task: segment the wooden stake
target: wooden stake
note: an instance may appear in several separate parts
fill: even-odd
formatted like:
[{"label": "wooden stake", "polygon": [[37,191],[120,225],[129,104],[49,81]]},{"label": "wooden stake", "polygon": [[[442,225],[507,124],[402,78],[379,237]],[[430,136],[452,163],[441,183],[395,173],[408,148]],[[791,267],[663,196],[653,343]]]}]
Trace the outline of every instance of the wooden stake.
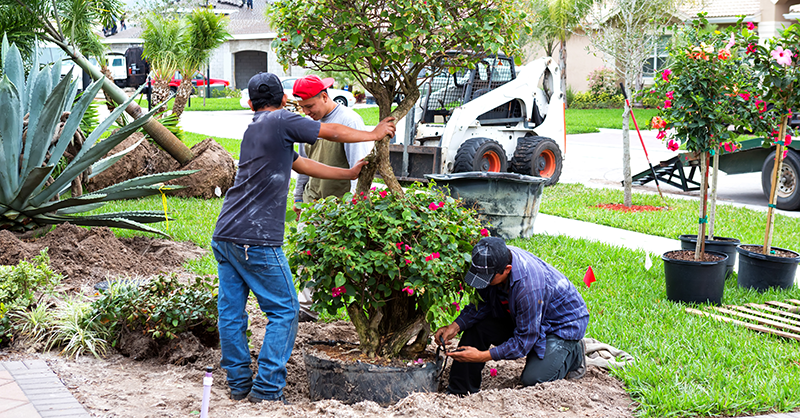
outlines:
[{"label": "wooden stake", "polygon": [[776,315],[772,315],[759,310],[751,309],[745,307],[732,305],[726,307],[730,308],[735,309],[743,312],[759,316],[765,318],[787,323],[787,324],[800,327],[800,322],[789,319],[788,318]]},{"label": "wooden stake", "polygon": [[773,327],[782,329],[787,331],[791,331],[796,333],[800,333],[800,327],[793,326],[779,321],[774,321],[756,316],[747,314],[724,308],[718,307],[711,307],[715,310],[722,313],[749,320],[754,321],[762,325],[768,325]]},{"label": "wooden stake", "polygon": [[699,219],[699,231],[697,236],[698,240],[696,247],[695,260],[704,260],[705,244],[705,234],[707,218],[708,183],[708,165],[709,157],[707,153],[703,152],[700,157],[702,182],[701,187],[701,194],[702,198],[701,213]]},{"label": "wooden stake", "polygon": [[747,306],[763,310],[785,316],[789,318],[800,319],[800,315],[795,314],[777,309],[764,305],[752,303],[749,303],[745,305]]},{"label": "wooden stake", "polygon": [[788,115],[782,117],[777,143],[775,160],[771,178],[772,180],[767,218],[767,222],[765,234],[764,244],[762,248],[762,254],[769,255],[771,248],[772,236],[774,229],[775,207],[777,196],[776,190],[779,182],[779,177],[783,160],[783,152]]},{"label": "wooden stake", "polygon": [[787,304],[781,302],[773,301],[767,301],[766,304],[769,305],[779,307],[784,309],[792,313],[796,313],[800,312],[800,306],[796,306]]},{"label": "wooden stake", "polygon": [[704,316],[712,318],[716,320],[737,325],[742,326],[755,331],[771,334],[794,340],[800,341],[800,336],[792,333],[777,330],[737,320],[730,318],[701,311],[691,308],[685,308],[686,312],[701,316]]}]

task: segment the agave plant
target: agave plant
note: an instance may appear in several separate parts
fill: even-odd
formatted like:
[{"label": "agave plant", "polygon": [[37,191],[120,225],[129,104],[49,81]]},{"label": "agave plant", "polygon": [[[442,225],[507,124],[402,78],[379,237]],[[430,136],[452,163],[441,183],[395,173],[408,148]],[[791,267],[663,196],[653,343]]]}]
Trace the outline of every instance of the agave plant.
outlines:
[{"label": "agave plant", "polygon": [[[85,112],[101,87],[101,81],[92,83],[77,100],[77,84],[71,81],[71,72],[61,80],[60,62],[40,69],[35,59],[29,73],[26,77],[20,51],[4,37],[2,47],[2,75],[0,79],[0,228],[20,232],[65,222],[85,226],[107,226],[152,232],[166,236],[163,232],[145,225],[166,220],[162,211],[133,211],[92,215],[80,214],[97,208],[110,201],[141,197],[179,188],[181,186],[165,186],[163,182],[190,174],[195,171],[177,171],[134,178],[85,195],[60,198],[69,188],[73,180],[91,168],[89,178],[103,171],[136,147],[138,143],[121,152],[107,158],[103,158],[107,153],[142,126],[157,109],[123,127],[102,141],[101,136],[123,112],[136,94],[116,109],[90,133],[73,159],[56,175],[54,170],[72,140]],[[70,112],[59,135],[56,128],[65,112]],[[24,122],[27,117],[27,130]]]}]

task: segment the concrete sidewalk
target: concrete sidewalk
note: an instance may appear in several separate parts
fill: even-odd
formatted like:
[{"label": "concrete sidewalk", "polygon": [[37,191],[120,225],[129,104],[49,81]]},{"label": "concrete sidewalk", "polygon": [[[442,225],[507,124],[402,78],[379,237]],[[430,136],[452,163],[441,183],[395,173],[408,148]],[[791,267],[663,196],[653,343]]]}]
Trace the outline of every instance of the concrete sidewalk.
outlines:
[{"label": "concrete sidewalk", "polygon": [[52,372],[46,363],[41,360],[18,361],[0,362],[0,418],[58,418],[62,417],[77,418],[90,417],[90,415],[66,388],[56,374]]}]

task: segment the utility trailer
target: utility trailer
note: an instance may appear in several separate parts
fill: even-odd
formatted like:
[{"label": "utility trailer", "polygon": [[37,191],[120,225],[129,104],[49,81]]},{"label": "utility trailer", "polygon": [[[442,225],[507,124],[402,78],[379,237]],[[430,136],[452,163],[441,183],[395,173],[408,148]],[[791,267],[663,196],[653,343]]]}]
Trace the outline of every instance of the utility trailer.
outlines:
[{"label": "utility trailer", "polygon": [[[761,172],[761,180],[763,193],[768,200],[771,187],[771,178],[774,164],[775,152],[775,147],[764,148],[762,137],[741,141],[742,148],[734,152],[721,154],[719,158],[719,170],[730,175],[757,172]],[[699,190],[699,161],[694,158],[691,153],[683,153],[669,160],[663,161],[654,167],[659,182],[671,185],[685,191]],[[798,184],[800,173],[800,141],[794,141],[789,145],[787,155],[783,163],[779,184],[776,191],[777,199],[776,205],[779,209],[790,210],[800,210],[800,188]],[[648,169],[632,176],[632,185],[643,185],[653,180],[653,173]]]},{"label": "utility trailer", "polygon": [[548,185],[556,183],[560,175],[565,144],[565,96],[560,87],[560,69],[553,58],[541,58],[521,67],[515,66],[513,58],[500,55],[486,57],[471,69],[463,68],[451,73],[444,65],[430,70],[436,74],[420,86],[421,97],[402,123],[398,123],[397,142],[389,145],[391,165],[399,181],[427,181],[426,174],[446,174],[477,171],[488,172],[510,172],[546,178]]}]

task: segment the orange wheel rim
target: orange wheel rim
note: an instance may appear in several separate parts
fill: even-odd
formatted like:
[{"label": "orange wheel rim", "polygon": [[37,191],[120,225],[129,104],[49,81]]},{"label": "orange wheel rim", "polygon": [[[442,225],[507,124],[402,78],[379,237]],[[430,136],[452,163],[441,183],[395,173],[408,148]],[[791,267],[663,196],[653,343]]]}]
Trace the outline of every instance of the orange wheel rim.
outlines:
[{"label": "orange wheel rim", "polygon": [[554,153],[550,150],[546,150],[540,155],[539,168],[539,172],[541,177],[552,177],[556,170],[556,159]]},{"label": "orange wheel rim", "polygon": [[500,172],[501,164],[499,156],[495,152],[489,151],[484,153],[482,157],[482,163],[481,165],[484,170],[481,171],[496,172]]}]

